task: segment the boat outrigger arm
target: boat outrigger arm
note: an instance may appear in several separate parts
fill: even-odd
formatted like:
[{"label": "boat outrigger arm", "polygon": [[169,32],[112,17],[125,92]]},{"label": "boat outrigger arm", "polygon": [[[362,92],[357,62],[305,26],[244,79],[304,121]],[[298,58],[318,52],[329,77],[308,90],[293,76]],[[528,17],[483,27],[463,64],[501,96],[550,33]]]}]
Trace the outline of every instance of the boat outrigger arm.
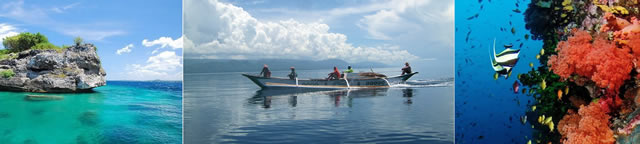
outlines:
[{"label": "boat outrigger arm", "polygon": [[408,80],[409,78],[418,73],[417,71],[413,73],[391,77],[382,77],[374,76],[376,77],[361,76],[357,73],[345,73],[344,78],[332,80],[322,79],[293,79],[278,77],[264,77],[253,75],[245,74],[241,74],[248,78],[257,85],[262,88],[274,88],[278,87],[283,88],[327,88],[332,89],[355,88],[384,88],[389,87],[393,84],[402,83]]}]

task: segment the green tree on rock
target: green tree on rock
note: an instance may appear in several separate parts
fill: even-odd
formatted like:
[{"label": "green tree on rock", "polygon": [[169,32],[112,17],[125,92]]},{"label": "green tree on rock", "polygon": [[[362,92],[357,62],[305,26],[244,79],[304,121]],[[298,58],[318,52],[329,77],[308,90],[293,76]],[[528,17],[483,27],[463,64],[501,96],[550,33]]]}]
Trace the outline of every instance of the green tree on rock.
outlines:
[{"label": "green tree on rock", "polygon": [[78,37],[74,38],[74,43],[78,46],[82,44],[83,43],[83,39],[81,37]]},{"label": "green tree on rock", "polygon": [[3,41],[3,46],[8,50],[14,52],[18,52],[22,51],[27,50],[36,45],[42,43],[49,43],[48,39],[43,35],[39,33],[35,33],[35,34],[27,32],[23,32],[18,35],[4,38]]}]

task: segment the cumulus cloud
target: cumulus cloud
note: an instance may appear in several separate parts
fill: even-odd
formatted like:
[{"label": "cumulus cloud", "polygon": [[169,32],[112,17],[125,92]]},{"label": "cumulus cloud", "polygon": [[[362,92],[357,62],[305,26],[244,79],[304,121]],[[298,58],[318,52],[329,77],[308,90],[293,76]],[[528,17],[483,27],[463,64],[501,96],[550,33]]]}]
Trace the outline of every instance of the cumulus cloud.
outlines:
[{"label": "cumulus cloud", "polygon": [[322,60],[327,59],[342,59],[350,62],[373,61],[388,63],[417,59],[419,58],[405,50],[395,50],[388,48],[357,46],[347,42],[347,35],[329,32],[330,28],[327,24],[318,22],[304,23],[292,19],[277,21],[261,21],[253,17],[241,8],[233,5],[216,1],[199,1],[185,1],[185,7],[190,7],[184,11],[185,34],[184,38],[185,52],[189,57],[229,59],[258,58],[278,58]]},{"label": "cumulus cloud", "polygon": [[376,13],[363,16],[356,25],[369,33],[370,38],[381,40],[391,40],[395,38],[406,38],[404,36],[414,37],[417,36],[428,37],[427,42],[434,42],[441,43],[445,45],[452,45],[454,40],[454,2],[452,1],[415,0],[402,0],[398,1],[389,1],[383,4],[388,6],[374,12]]},{"label": "cumulus cloud", "polygon": [[173,49],[178,49],[183,48],[183,37],[181,37],[175,40],[169,37],[160,37],[160,38],[150,41],[146,39],[145,38],[142,42],[142,45],[146,47],[151,47],[156,45],[160,45],[161,47],[162,48],[169,47]]},{"label": "cumulus cloud", "polygon": [[[8,24],[2,23],[0,23],[0,44],[2,43],[4,39],[4,38],[12,36],[18,35],[19,33],[16,27],[13,26]],[[0,47],[0,48],[4,48],[3,44],[2,46],[1,44]]]},{"label": "cumulus cloud", "polygon": [[133,80],[182,80],[182,57],[177,55],[174,51],[163,51],[156,55],[149,57],[145,64],[141,65],[142,64],[131,64],[126,67],[127,75]]},{"label": "cumulus cloud", "polygon": [[132,44],[128,44],[128,45],[122,48],[117,50],[116,53],[116,54],[120,55],[124,53],[129,53],[131,52],[131,48],[135,46]]}]

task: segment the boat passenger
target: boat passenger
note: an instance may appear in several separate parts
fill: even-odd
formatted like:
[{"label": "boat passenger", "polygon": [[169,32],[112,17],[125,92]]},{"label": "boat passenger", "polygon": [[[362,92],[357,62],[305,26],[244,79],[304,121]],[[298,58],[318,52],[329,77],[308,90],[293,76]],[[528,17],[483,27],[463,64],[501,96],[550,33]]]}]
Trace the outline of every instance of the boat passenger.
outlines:
[{"label": "boat passenger", "polygon": [[269,78],[271,75],[271,73],[269,69],[267,64],[264,64],[263,68],[259,75],[263,75],[263,77]]},{"label": "boat passenger", "polygon": [[297,73],[295,72],[295,68],[293,67],[289,68],[291,69],[291,73],[288,75],[290,79],[295,79],[297,77]]},{"label": "boat passenger", "polygon": [[328,79],[330,80],[337,79],[341,78],[341,76],[337,68],[337,67],[334,66],[334,70],[331,74],[330,72]]},{"label": "boat passenger", "polygon": [[408,62],[405,62],[405,67],[402,68],[402,74],[400,75],[411,74],[412,73],[411,68],[412,67],[410,67]]},{"label": "boat passenger", "polygon": [[348,66],[347,70],[343,73],[353,73],[354,72],[351,66]]}]

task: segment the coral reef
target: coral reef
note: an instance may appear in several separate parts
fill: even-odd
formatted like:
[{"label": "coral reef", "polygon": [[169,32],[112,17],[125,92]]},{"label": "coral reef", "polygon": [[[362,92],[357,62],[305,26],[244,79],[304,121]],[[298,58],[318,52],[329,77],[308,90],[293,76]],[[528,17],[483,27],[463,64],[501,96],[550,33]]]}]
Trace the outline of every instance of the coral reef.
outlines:
[{"label": "coral reef", "polygon": [[519,79],[523,86],[527,86],[536,103],[529,105],[536,108],[526,113],[531,117],[552,117],[561,119],[557,124],[557,132],[550,131],[554,127],[545,127],[557,121],[532,123],[534,130],[534,138],[537,143],[615,143],[617,138],[618,143],[634,142],[640,135],[640,131],[637,127],[640,122],[639,110],[640,102],[639,91],[640,85],[640,27],[638,1],[600,0],[588,1],[578,0],[547,1],[543,0],[533,0],[525,13],[526,28],[530,30],[533,40],[542,40],[543,44],[542,50],[536,57],[542,65],[524,74],[518,74]]},{"label": "coral reef", "polygon": [[562,118],[558,124],[558,130],[562,136],[562,142],[566,144],[601,144],[614,143],[613,131],[609,128],[609,124],[608,124],[610,116],[601,108],[598,103],[592,103],[587,106],[581,106],[577,114],[573,112],[568,112],[567,115]]}]

